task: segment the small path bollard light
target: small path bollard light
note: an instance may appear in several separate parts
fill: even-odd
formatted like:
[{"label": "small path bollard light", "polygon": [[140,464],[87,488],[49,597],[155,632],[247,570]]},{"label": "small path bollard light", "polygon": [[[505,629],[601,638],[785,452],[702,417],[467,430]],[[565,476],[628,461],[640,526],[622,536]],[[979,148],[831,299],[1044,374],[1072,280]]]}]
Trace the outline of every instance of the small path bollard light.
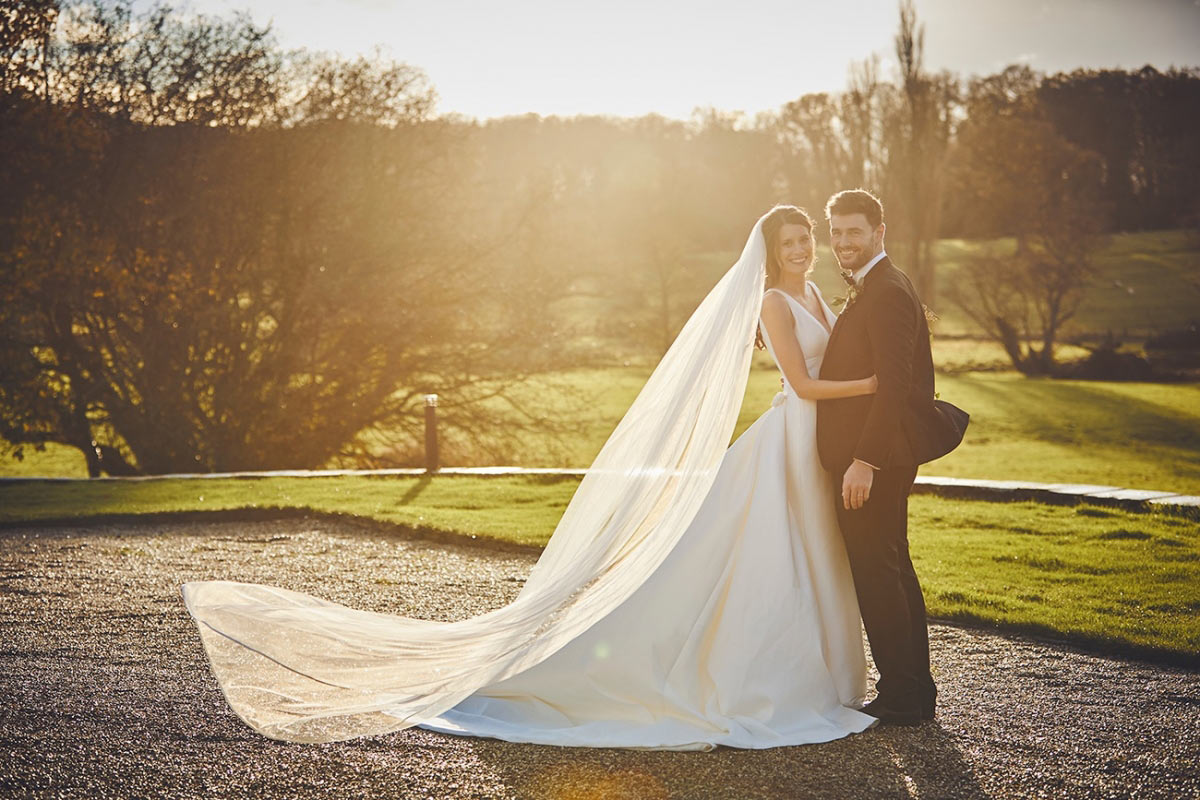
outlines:
[{"label": "small path bollard light", "polygon": [[437,410],[438,394],[427,394],[424,396],[425,402],[425,467],[428,472],[436,472],[439,468],[439,459],[437,429]]}]

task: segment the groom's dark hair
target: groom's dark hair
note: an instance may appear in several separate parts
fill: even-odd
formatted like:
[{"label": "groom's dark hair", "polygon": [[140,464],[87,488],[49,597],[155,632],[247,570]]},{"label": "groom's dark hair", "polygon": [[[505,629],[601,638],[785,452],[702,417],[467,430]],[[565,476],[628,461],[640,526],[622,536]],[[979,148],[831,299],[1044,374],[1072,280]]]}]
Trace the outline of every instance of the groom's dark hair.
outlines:
[{"label": "groom's dark hair", "polygon": [[843,215],[862,213],[866,218],[868,223],[872,229],[878,228],[883,221],[883,207],[879,199],[868,191],[861,188],[841,191],[832,196],[826,204],[825,213],[828,222],[834,214]]}]

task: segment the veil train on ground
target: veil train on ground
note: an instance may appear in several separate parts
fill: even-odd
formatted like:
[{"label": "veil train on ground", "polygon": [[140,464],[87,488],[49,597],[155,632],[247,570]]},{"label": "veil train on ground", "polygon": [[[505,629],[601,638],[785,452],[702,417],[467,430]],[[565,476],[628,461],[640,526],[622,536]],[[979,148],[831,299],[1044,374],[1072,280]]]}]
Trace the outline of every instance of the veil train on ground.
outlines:
[{"label": "veil train on ground", "polygon": [[511,604],[476,617],[454,622],[436,622],[354,609],[274,586],[223,581],[190,582],[181,586],[184,602],[196,622],[213,671],[230,706],[250,727],[270,738],[296,742],[329,742],[395,731],[435,719],[480,688],[509,677],[540,663],[615,609],[653,574],[685,532],[709,491],[735,427],[748,377],[765,276],[764,216],[755,225],[740,256],[695,310],[591,465],[520,593]]}]

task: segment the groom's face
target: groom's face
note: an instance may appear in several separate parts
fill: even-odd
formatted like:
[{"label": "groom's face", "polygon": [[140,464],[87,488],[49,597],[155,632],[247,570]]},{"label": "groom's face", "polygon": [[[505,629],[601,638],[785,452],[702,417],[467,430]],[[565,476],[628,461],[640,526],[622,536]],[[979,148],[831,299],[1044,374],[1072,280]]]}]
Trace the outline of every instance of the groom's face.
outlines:
[{"label": "groom's face", "polygon": [[843,215],[830,215],[831,246],[841,268],[850,271],[859,269],[882,250],[884,227],[882,223],[876,228],[872,230],[865,214],[859,213]]}]

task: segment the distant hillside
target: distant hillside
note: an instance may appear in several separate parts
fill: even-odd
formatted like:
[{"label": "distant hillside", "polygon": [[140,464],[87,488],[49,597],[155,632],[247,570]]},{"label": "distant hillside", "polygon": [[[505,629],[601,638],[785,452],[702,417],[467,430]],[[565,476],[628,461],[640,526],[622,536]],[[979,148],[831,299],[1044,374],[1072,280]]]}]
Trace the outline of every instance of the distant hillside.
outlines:
[{"label": "distant hillside", "polygon": [[[1070,324],[1068,333],[1102,334],[1111,329],[1116,335],[1140,338],[1161,330],[1180,327],[1200,317],[1200,233],[1186,230],[1165,230],[1113,235],[1096,259],[1100,273],[1077,319]],[[990,245],[1012,248],[1012,240],[983,241],[947,239],[938,243],[939,296],[930,304],[940,318],[934,333],[947,336],[979,336],[979,330],[943,294],[954,278],[955,271],[968,257]],[[694,255],[690,261],[697,275],[697,286],[709,287],[735,261],[737,253],[730,251]],[[835,261],[827,246],[821,244],[814,278],[829,301],[845,292],[834,270]]]}]

